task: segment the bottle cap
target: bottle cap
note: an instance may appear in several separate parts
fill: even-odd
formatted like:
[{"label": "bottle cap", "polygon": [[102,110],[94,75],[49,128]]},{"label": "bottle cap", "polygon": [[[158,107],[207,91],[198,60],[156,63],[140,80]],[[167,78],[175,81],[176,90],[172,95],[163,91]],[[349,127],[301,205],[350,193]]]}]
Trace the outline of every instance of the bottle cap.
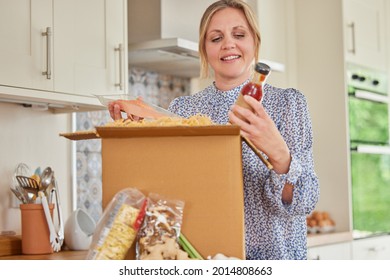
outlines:
[{"label": "bottle cap", "polygon": [[261,62],[257,62],[259,63],[256,63],[255,67],[255,71],[259,73],[264,75],[268,75],[271,69],[267,64]]}]

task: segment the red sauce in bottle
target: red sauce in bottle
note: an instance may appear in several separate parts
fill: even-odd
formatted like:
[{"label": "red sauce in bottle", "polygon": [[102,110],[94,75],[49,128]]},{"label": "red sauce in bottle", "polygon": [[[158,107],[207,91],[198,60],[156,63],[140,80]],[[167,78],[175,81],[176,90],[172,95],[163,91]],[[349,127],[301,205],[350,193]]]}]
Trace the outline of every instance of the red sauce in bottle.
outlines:
[{"label": "red sauce in bottle", "polygon": [[257,83],[249,82],[242,88],[241,93],[243,95],[248,95],[254,98],[259,101],[261,101],[263,94],[263,92],[262,85]]},{"label": "red sauce in bottle", "polygon": [[[270,71],[270,67],[263,63],[257,63],[255,66],[255,72],[251,80],[246,84],[242,88],[235,103],[235,104],[247,109],[253,110],[245,100],[243,96],[248,95],[260,102],[262,101],[263,93],[263,85]],[[237,114],[238,118],[245,119],[241,115]]]}]

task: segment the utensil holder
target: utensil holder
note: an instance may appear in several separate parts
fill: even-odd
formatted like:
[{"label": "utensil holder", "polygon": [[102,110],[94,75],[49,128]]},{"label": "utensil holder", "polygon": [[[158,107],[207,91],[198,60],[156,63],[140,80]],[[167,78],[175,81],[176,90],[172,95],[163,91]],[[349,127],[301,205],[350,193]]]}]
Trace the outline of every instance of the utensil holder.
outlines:
[{"label": "utensil holder", "polygon": [[[50,235],[48,226],[42,204],[20,204],[21,214],[22,247],[22,254],[49,254],[53,253],[53,249],[50,243]],[[52,218],[53,216],[54,204],[49,204],[49,207]]]}]

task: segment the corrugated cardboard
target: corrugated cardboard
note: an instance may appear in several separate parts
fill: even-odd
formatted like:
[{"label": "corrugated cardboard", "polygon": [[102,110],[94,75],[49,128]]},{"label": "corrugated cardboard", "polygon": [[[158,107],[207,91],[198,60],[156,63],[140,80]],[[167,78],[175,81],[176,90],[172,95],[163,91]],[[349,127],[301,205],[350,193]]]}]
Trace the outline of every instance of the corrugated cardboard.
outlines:
[{"label": "corrugated cardboard", "polygon": [[[135,128],[109,127],[96,127],[97,134],[102,140],[102,154],[103,208],[107,205],[119,190],[129,187],[136,187],[146,195],[151,192],[157,193],[169,198],[185,201],[182,232],[197,250],[205,257],[219,253],[245,259],[243,186],[241,152],[241,140],[238,127],[229,125],[222,126],[182,127],[139,127]],[[65,137],[71,139],[73,134],[66,134]],[[74,139],[81,139],[79,134]],[[135,255],[129,255],[131,259]]]}]

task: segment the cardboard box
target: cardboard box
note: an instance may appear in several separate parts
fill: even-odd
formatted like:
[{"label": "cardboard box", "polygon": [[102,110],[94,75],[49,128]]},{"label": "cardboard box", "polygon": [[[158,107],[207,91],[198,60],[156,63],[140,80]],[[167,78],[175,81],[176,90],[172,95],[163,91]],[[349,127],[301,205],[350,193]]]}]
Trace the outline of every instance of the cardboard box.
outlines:
[{"label": "cardboard box", "polygon": [[[102,170],[103,192],[103,208],[107,205],[119,190],[129,187],[136,187],[146,195],[151,192],[160,194],[168,198],[181,200],[185,202],[183,217],[182,232],[203,257],[212,256],[218,253],[245,259],[243,181],[241,151],[241,139],[238,126],[230,125],[220,125],[216,126],[182,127],[96,127],[97,134],[102,140]],[[61,134],[72,140],[89,139],[98,137],[94,132],[80,133]],[[128,257],[133,258],[134,254]]]}]

